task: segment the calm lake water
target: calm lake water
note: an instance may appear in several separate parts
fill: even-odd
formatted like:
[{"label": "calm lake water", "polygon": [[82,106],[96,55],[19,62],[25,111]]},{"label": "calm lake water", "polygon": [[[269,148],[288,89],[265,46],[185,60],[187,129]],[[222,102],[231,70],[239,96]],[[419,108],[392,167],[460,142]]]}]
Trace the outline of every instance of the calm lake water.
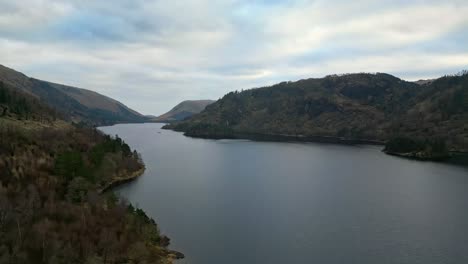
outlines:
[{"label": "calm lake water", "polygon": [[172,239],[172,248],[184,252],[187,258],[177,263],[204,264],[276,264],[330,263],[383,264],[387,263],[430,264],[468,263],[468,169],[449,165],[407,160],[382,154],[378,146],[345,146],[328,144],[256,142],[239,140],[209,140],[188,138],[179,133],[160,129],[161,124],[127,124],[99,128],[110,135],[117,134],[141,153],[147,167],[146,173],[138,180],[116,189],[121,195],[144,210],[157,221],[162,231]]}]

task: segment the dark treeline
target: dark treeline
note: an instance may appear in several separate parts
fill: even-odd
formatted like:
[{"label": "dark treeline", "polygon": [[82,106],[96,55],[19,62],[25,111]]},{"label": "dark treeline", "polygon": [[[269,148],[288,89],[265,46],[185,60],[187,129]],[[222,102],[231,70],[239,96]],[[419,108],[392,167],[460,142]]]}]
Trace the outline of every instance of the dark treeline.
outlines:
[{"label": "dark treeline", "polygon": [[[60,125],[53,121],[54,117],[47,116],[48,111],[54,112],[45,107],[41,114],[49,121],[47,126],[37,118],[37,108],[35,99],[22,94],[9,93],[4,87],[0,87],[0,95],[1,105],[8,108],[9,115],[0,117],[0,263],[170,263],[170,258],[180,256],[168,250],[169,239],[160,234],[157,224],[140,209],[136,209],[124,201],[118,199],[111,193],[99,194],[99,189],[114,178],[133,173],[144,168],[138,152],[134,151],[120,138],[107,136],[92,128],[75,126],[61,121]],[[23,119],[29,122],[14,120]],[[35,122],[42,126],[34,126]]]},{"label": "dark treeline", "polygon": [[42,103],[37,99],[22,92],[17,89],[12,88],[5,84],[4,82],[0,81],[0,117],[13,117],[19,119],[25,119],[43,121],[52,121],[57,119],[59,115],[56,111],[48,107]]}]

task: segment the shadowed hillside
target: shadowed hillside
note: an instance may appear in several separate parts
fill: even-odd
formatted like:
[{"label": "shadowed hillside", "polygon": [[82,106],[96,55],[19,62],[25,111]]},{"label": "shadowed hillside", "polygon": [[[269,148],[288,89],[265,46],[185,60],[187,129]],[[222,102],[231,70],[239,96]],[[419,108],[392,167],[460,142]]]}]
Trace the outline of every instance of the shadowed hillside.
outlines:
[{"label": "shadowed hillside", "polygon": [[93,125],[99,125],[129,122],[143,122],[149,120],[137,112],[130,109],[121,103],[115,100],[92,91],[48,82],[32,78],[6,67],[0,65],[0,80],[11,87],[18,89],[43,101],[58,111],[62,113],[66,119],[77,123],[82,122]]}]

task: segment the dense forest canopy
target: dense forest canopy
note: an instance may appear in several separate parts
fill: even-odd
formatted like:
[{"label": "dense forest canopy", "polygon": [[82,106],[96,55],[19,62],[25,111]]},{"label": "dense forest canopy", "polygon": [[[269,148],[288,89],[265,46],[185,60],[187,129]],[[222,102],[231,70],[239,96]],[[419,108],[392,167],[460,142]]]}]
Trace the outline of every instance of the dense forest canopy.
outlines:
[{"label": "dense forest canopy", "polygon": [[273,135],[285,135],[293,137],[334,137],[347,140],[368,140],[384,142],[394,137],[404,137],[420,140],[443,139],[451,150],[468,151],[468,75],[465,71],[452,76],[446,76],[421,84],[405,81],[388,74],[381,73],[369,74],[365,73],[327,76],[319,79],[307,79],[294,82],[284,82],[272,86],[228,93],[222,98],[209,106],[202,112],[188,120],[165,127],[185,132],[189,136],[220,138],[242,137],[250,134]]}]

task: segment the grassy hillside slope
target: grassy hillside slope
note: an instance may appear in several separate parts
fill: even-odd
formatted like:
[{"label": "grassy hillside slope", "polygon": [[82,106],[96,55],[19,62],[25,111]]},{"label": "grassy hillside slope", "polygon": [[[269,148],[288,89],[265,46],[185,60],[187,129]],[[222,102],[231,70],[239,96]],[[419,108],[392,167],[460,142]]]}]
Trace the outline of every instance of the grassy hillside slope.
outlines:
[{"label": "grassy hillside slope", "polygon": [[58,111],[62,113],[64,118],[77,123],[82,122],[93,125],[101,125],[128,122],[143,122],[148,120],[146,117],[133,110],[130,109],[121,103],[115,100],[95,92],[89,90],[52,83],[32,78],[6,67],[0,65],[0,81],[9,86],[18,89],[43,101]]},{"label": "grassy hillside slope", "polygon": [[153,119],[152,121],[159,122],[166,122],[181,121],[194,115],[199,113],[204,110],[207,106],[211,104],[216,101],[210,100],[188,100],[180,103],[173,108],[168,112],[160,116]]}]

